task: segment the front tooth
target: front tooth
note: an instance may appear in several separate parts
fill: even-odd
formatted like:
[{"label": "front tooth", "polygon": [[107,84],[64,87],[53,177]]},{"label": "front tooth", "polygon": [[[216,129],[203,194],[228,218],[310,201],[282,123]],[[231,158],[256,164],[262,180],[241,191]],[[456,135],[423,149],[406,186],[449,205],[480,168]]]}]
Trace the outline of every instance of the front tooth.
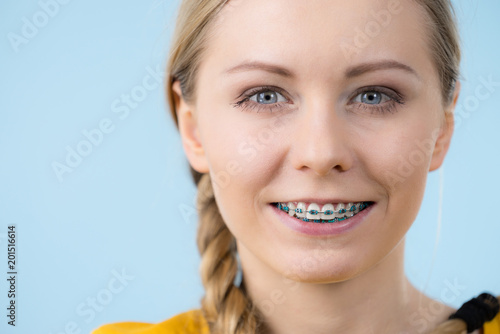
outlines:
[{"label": "front tooth", "polygon": [[359,203],[356,203],[354,204],[355,208],[354,212],[355,214],[359,212]]},{"label": "front tooth", "polygon": [[296,207],[294,203],[290,202],[288,202],[288,206],[289,210],[288,212],[289,216],[293,216],[292,217],[295,215],[295,211]]},{"label": "front tooth", "polygon": [[320,219],[319,209],[320,211],[319,205],[318,205],[314,203],[310,203],[307,209],[306,216],[307,219],[318,220]]},{"label": "front tooth", "polygon": [[298,202],[297,206],[296,207],[296,216],[299,218],[305,218],[306,214],[306,204],[303,202]]},{"label": "front tooth", "polygon": [[[321,207],[322,214],[321,212],[320,218],[324,220],[330,220],[334,218],[335,217],[334,212],[335,211],[334,206],[333,204],[326,204]],[[331,213],[326,213],[327,211],[331,211]]]},{"label": "front tooth", "polygon": [[345,205],[343,203],[339,203],[337,206],[336,210],[335,215],[336,218],[340,218],[344,217],[345,213]]},{"label": "front tooth", "polygon": [[348,213],[355,213],[356,207],[354,203],[350,202],[350,204],[349,202],[346,208],[347,212]]}]

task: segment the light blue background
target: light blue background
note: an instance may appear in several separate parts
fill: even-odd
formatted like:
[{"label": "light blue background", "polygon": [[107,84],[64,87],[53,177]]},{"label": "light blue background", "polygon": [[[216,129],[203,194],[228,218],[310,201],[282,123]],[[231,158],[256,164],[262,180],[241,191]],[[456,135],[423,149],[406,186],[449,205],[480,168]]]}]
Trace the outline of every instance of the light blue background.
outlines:
[{"label": "light blue background", "polygon": [[[1,67],[0,92],[0,269],[0,333],[65,333],[65,327],[77,326],[84,334],[104,323],[128,320],[158,322],[198,305],[203,292],[198,275],[198,254],[195,246],[196,216],[193,212],[195,192],[176,130],[168,114],[162,85],[150,91],[145,99],[122,120],[111,105],[124,94],[137,91],[148,71],[164,67],[178,1],[69,1],[16,53],[7,38],[9,33],[21,34],[24,16],[31,21],[41,9],[37,1],[4,0],[0,6],[0,61]],[[439,172],[431,173],[421,211],[407,238],[407,274],[417,286],[436,298],[449,289],[447,281],[463,286],[450,304],[456,307],[485,289],[500,295],[500,220],[497,213],[500,163],[498,144],[500,140],[499,86],[476,106],[471,104],[482,79],[500,82],[500,19],[500,0],[461,0],[456,2],[464,48],[462,93],[458,107],[462,112],[444,168],[443,219],[434,259],[438,214]],[[81,131],[95,129],[103,119],[111,119],[114,127],[72,173],[65,174],[60,183],[52,168],[53,161],[64,163],[68,146],[74,149],[85,138]],[[18,233],[18,292],[17,327],[6,325],[7,290],[6,279],[6,231],[9,224],[16,224]],[[87,303],[98,296],[112,298],[91,315]],[[131,278],[120,292],[113,277],[123,270]],[[108,293],[110,281],[116,293]]]}]

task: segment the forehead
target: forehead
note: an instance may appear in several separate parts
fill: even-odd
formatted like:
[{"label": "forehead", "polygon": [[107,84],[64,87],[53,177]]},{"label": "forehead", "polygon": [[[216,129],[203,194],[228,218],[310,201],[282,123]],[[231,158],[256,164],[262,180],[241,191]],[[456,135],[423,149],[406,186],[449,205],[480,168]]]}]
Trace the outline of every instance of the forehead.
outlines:
[{"label": "forehead", "polygon": [[432,66],[428,44],[424,10],[414,0],[230,0],[218,15],[209,38],[203,63],[209,62],[212,67],[230,67],[242,61],[267,61],[295,68],[300,65],[298,71],[305,75],[328,75],[335,76],[352,64],[390,58],[418,68],[427,69]]}]

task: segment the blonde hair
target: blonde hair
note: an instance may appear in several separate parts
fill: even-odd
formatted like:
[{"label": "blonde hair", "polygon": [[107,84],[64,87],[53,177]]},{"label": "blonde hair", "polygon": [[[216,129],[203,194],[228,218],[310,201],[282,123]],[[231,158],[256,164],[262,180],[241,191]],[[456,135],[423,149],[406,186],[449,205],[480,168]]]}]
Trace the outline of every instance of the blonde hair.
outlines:
[{"label": "blonde hair", "polygon": [[[238,269],[235,240],[222,218],[216,203],[209,174],[201,174],[190,167],[191,174],[198,189],[197,201],[199,216],[197,242],[201,258],[201,277],[206,293],[201,302],[202,311],[212,334],[240,334],[257,333],[263,318],[245,292],[244,281],[239,287],[234,284]],[[210,27],[219,12],[229,0],[183,0],[180,7],[173,38],[168,66],[167,94],[172,118],[178,126],[175,101],[172,86],[175,81],[179,80],[183,98],[188,102],[193,102],[195,98],[196,74],[210,35]],[[454,13],[450,0],[414,0],[425,9],[428,19],[430,45],[441,86],[443,104],[450,104],[459,74],[460,58],[460,46]],[[446,321],[432,333],[463,333],[466,329],[466,323],[458,319]]]}]

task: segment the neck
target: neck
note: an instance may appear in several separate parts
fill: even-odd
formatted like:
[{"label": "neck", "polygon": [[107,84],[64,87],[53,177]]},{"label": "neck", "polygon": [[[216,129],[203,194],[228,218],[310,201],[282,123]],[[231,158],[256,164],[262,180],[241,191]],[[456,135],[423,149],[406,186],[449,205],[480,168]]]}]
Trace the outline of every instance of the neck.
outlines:
[{"label": "neck", "polygon": [[[305,333],[348,333],[352,334],[381,333],[428,333],[452,313],[453,309],[441,304],[442,311],[432,319],[419,315],[435,302],[419,292],[407,279],[404,273],[404,239],[386,258],[367,272],[349,280],[337,283],[319,284],[289,281],[290,284],[284,284],[283,276],[277,274],[264,264],[256,259],[243,247],[238,247],[244,273],[245,289],[264,317],[264,328],[262,332],[266,334]],[[419,319],[427,319],[424,327],[421,320],[418,327],[415,325]]]}]

